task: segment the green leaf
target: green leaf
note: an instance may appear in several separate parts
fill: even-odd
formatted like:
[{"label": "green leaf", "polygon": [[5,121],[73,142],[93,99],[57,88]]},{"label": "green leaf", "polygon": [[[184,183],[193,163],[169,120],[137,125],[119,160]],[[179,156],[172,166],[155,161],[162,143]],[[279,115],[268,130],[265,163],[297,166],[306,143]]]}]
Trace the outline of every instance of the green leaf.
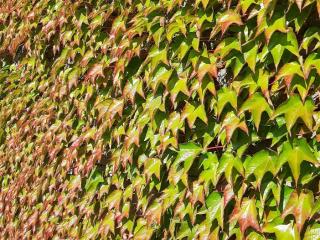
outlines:
[{"label": "green leaf", "polygon": [[320,224],[318,223],[316,223],[312,225],[309,225],[304,235],[304,240],[310,240],[319,239],[320,237]]},{"label": "green leaf", "polygon": [[223,226],[223,200],[221,196],[218,192],[212,192],[207,198],[205,204],[206,202],[206,204],[208,211],[207,215],[211,222],[212,221],[216,218],[220,226]]},{"label": "green leaf", "polygon": [[206,74],[210,74],[209,76],[216,78],[217,76],[217,70],[216,63],[211,61],[210,63],[207,61],[201,61],[198,67],[197,72],[200,83],[202,81]]},{"label": "green leaf", "polygon": [[107,237],[108,236],[108,232],[111,231],[114,235],[115,231],[115,227],[114,218],[115,217],[113,212],[108,212],[101,222],[101,226],[100,227],[99,232],[101,232],[103,236]]},{"label": "green leaf", "polygon": [[206,158],[202,161],[201,165],[203,166],[204,170],[200,173],[199,180],[200,181],[202,182],[203,181],[208,185],[213,184],[214,186],[217,184],[218,178],[217,173],[217,169],[219,164],[218,159],[216,155],[210,152],[209,151],[206,155]]},{"label": "green leaf", "polygon": [[265,150],[262,150],[257,153],[251,158],[247,158],[244,163],[245,173],[245,174],[247,178],[253,173],[257,181],[257,185],[260,187],[261,182],[265,174],[268,172],[275,174],[275,166],[277,161],[277,157],[273,154],[272,153]]},{"label": "green leaf", "polygon": [[93,169],[90,174],[90,175],[87,180],[85,185],[85,189],[87,192],[96,190],[99,184],[104,182],[104,179],[102,175],[97,169]]},{"label": "green leaf", "polygon": [[252,44],[249,45],[250,49],[244,53],[244,58],[252,72],[255,72],[255,68],[257,60],[257,54],[259,46],[257,42],[253,41]]},{"label": "green leaf", "polygon": [[179,163],[184,162],[185,168],[185,170],[187,170],[191,167],[192,163],[197,156],[201,153],[202,149],[201,147],[193,143],[185,143],[187,144],[183,144],[179,145],[179,150],[178,155],[175,161],[175,162]]},{"label": "green leaf", "polygon": [[247,101],[241,106],[239,115],[240,114],[245,111],[248,111],[252,113],[252,117],[254,122],[257,129],[259,129],[260,122],[261,120],[261,116],[263,112],[267,112],[270,117],[272,113],[272,110],[267,102],[263,96],[262,97],[260,93],[255,93],[252,97],[251,95]]},{"label": "green leaf", "polygon": [[306,220],[310,217],[314,203],[314,197],[312,192],[310,191],[305,191],[300,193],[300,194],[296,191],[294,191],[291,195],[289,200],[282,214],[283,217],[287,216],[288,214],[292,214],[295,218],[298,231],[301,232],[301,231]]},{"label": "green leaf", "polygon": [[293,143],[286,142],[283,144],[283,148],[281,153],[279,157],[279,160],[277,164],[277,169],[279,170],[282,165],[286,162],[288,162],[290,167],[291,171],[296,183],[297,183],[300,176],[300,166],[302,162],[304,160],[316,165],[320,164],[318,162],[305,139],[295,139]]},{"label": "green leaf", "polygon": [[219,179],[222,175],[223,173],[225,176],[227,181],[232,185],[233,169],[235,169],[241,174],[243,174],[243,165],[241,161],[237,156],[233,156],[233,154],[227,152],[225,153],[224,153],[219,162],[219,165],[217,171],[217,179]]},{"label": "green leaf", "polygon": [[157,158],[147,158],[145,162],[144,163],[144,171],[148,178],[152,177],[150,176],[154,174],[159,180],[160,178],[161,160]]},{"label": "green leaf", "polygon": [[318,53],[311,53],[306,59],[303,66],[304,74],[307,79],[312,69],[316,69],[317,73],[320,74],[320,57]]},{"label": "green leaf", "polygon": [[115,190],[111,193],[110,193],[105,201],[106,207],[110,210],[114,208],[119,209],[121,199],[122,195],[122,191],[120,190]]},{"label": "green leaf", "polygon": [[202,4],[204,8],[205,9],[206,9],[209,2],[209,0],[201,0]]},{"label": "green leaf", "polygon": [[276,14],[276,16],[275,14],[265,30],[265,34],[267,42],[269,42],[272,36],[275,31],[279,31],[284,33],[288,32],[287,31],[285,20],[285,16],[278,14]]},{"label": "green leaf", "polygon": [[151,70],[153,71],[160,62],[165,63],[163,64],[169,65],[169,63],[167,57],[167,50],[166,48],[160,49],[158,49],[155,45],[150,51],[148,56],[148,60],[149,58],[151,62]]},{"label": "green leaf", "polygon": [[142,226],[134,235],[133,239],[136,240],[147,240],[151,239],[152,235],[154,230],[151,228],[146,226]]},{"label": "green leaf", "polygon": [[318,199],[315,203],[313,207],[312,212],[310,216],[311,217],[320,212],[320,199]]},{"label": "green leaf", "polygon": [[227,103],[231,103],[229,104],[235,109],[237,109],[237,96],[236,92],[231,89],[225,87],[218,91],[217,109],[217,113],[219,117]]},{"label": "green leaf", "polygon": [[264,225],[263,231],[269,233],[275,233],[277,239],[296,240],[300,240],[300,235],[295,225],[292,224],[292,222],[288,224],[287,225],[274,223],[268,223],[265,227]]},{"label": "green leaf", "polygon": [[244,0],[240,1],[241,8],[243,13],[246,13],[249,8],[251,5],[256,3],[256,1],[254,0]]},{"label": "green leaf", "polygon": [[296,35],[292,29],[290,28],[286,35],[287,39],[286,49],[288,50],[297,57],[299,58],[300,54],[299,53],[299,47]]},{"label": "green leaf", "polygon": [[278,68],[278,66],[282,57],[283,53],[285,49],[289,50],[291,53],[298,57],[300,56],[299,53],[298,44],[295,33],[294,33],[292,29],[290,29],[287,34],[279,33],[278,32],[274,33],[269,43],[268,47],[273,57],[276,68]]},{"label": "green leaf", "polygon": [[183,221],[181,224],[181,225],[177,234],[177,239],[183,239],[191,235],[191,230],[187,221]]},{"label": "green leaf", "polygon": [[299,63],[295,62],[291,62],[286,64],[281,68],[276,77],[276,81],[277,80],[281,78],[284,78],[286,85],[289,86],[294,76],[295,75],[299,76],[303,78],[304,78],[304,74]]},{"label": "green leaf", "polygon": [[237,128],[239,128],[248,134],[248,128],[244,120],[235,115],[233,112],[229,112],[226,116],[223,121],[222,128],[223,129],[226,131],[227,142],[230,142],[231,138],[232,138],[233,134]]},{"label": "green leaf", "polygon": [[313,102],[309,99],[308,98],[304,104],[303,104],[300,99],[298,95],[293,95],[284,103],[277,108],[273,115],[273,119],[283,114],[285,115],[286,125],[289,132],[291,131],[291,129],[296,122],[298,118],[301,118],[309,129],[312,130],[313,122],[312,113],[313,115],[314,106]]},{"label": "green leaf", "polygon": [[204,105],[202,105],[202,104],[196,107],[194,105],[190,104],[187,102],[184,109],[182,115],[182,119],[187,118],[189,127],[192,128],[193,128],[195,120],[198,118],[202,120],[203,122],[207,123],[208,121]]},{"label": "green leaf", "polygon": [[[169,181],[175,183],[173,184],[177,184],[183,176],[185,174],[186,174],[192,165],[196,157],[202,152],[202,148],[197,145],[193,143],[188,143],[184,144],[180,144],[178,154],[175,160],[171,166],[169,172],[168,177]],[[180,170],[178,168],[182,162],[184,167]]]},{"label": "green leaf", "polygon": [[238,39],[233,37],[228,37],[230,38],[224,38],[215,49],[214,52],[216,54],[218,54],[222,57],[220,58],[225,58],[232,50],[241,51],[241,46]]},{"label": "green leaf", "polygon": [[309,45],[315,40],[320,41],[320,33],[319,35],[320,28],[312,26],[313,27],[309,27],[304,34],[303,38],[303,42],[301,43],[300,48],[306,50],[307,53],[309,49]]},{"label": "green leaf", "polygon": [[156,201],[154,201],[148,208],[146,211],[145,215],[147,220],[149,224],[155,223],[160,224],[161,220],[162,212],[162,204],[160,202]]},{"label": "green leaf", "polygon": [[251,232],[247,237],[248,240],[264,240],[265,238],[261,235],[255,232]]},{"label": "green leaf", "polygon": [[165,67],[160,67],[153,75],[153,77],[149,83],[152,87],[152,89],[157,90],[158,87],[161,82],[164,86],[167,86],[169,80],[171,76],[173,71],[172,69],[168,69]]}]

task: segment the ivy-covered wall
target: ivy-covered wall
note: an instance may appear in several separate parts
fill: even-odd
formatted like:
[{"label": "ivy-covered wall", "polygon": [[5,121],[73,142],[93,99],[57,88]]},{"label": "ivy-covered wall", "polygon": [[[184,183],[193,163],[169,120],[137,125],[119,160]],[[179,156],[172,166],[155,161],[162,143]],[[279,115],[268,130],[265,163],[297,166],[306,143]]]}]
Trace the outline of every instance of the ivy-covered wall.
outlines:
[{"label": "ivy-covered wall", "polygon": [[320,114],[319,110],[320,58],[320,0],[93,0],[0,0],[0,239],[248,239],[313,240],[320,239]]}]

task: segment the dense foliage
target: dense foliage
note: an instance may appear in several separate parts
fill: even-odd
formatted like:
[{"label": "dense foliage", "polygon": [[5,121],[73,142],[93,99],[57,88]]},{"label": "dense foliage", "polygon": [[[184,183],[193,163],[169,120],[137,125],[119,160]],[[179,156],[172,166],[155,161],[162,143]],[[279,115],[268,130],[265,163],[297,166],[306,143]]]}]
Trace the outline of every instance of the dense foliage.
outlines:
[{"label": "dense foliage", "polygon": [[320,78],[320,0],[89,0],[0,0],[0,238],[20,239],[24,238],[47,239],[107,239],[286,239],[320,239],[320,114],[318,106]]}]

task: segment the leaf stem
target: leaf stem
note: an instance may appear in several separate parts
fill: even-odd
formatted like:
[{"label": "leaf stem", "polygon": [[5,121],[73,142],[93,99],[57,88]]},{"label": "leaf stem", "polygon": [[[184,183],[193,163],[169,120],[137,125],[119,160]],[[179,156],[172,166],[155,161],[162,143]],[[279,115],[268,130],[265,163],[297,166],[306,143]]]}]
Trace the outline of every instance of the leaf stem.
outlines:
[{"label": "leaf stem", "polygon": [[207,150],[213,150],[217,149],[221,149],[225,146],[218,145],[216,146],[208,147]]}]

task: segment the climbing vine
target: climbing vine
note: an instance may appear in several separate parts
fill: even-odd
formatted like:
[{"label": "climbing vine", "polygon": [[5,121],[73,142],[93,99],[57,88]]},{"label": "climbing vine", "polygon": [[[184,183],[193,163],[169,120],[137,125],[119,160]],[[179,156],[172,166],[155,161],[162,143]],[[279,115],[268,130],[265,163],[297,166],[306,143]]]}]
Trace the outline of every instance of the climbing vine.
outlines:
[{"label": "climbing vine", "polygon": [[73,0],[0,0],[0,239],[249,239],[253,240],[268,239],[320,239],[320,114],[319,110],[320,60],[320,0]]}]

